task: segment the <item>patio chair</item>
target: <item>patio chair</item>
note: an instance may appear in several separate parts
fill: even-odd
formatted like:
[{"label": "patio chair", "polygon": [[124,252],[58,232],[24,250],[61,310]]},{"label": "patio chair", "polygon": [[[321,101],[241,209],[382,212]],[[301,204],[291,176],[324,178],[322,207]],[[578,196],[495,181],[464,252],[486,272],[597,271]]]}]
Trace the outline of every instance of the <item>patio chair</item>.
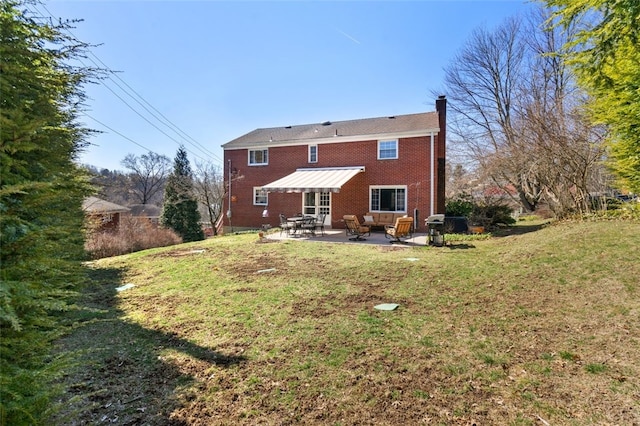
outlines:
[{"label": "patio chair", "polygon": [[357,241],[362,241],[367,240],[361,237],[370,235],[370,226],[361,225],[355,215],[344,215],[343,218],[345,222],[346,226],[346,232],[347,236],[353,236],[348,240]]},{"label": "patio chair", "polygon": [[279,214],[280,226],[280,236],[284,230],[287,234],[287,235],[291,234],[292,231],[295,231],[295,224],[291,222],[288,221],[286,216],[283,213]]},{"label": "patio chair", "polygon": [[311,216],[305,216],[301,223],[300,227],[302,232],[308,234],[315,235],[316,222],[316,218]]},{"label": "patio chair", "polygon": [[413,217],[399,217],[393,226],[389,225],[385,225],[385,238],[391,238],[390,243],[406,243],[406,239],[412,237],[412,233]]},{"label": "patio chair", "polygon": [[326,216],[326,214],[319,214],[315,222],[315,229],[320,231],[323,236],[325,235],[324,230],[324,224]]}]

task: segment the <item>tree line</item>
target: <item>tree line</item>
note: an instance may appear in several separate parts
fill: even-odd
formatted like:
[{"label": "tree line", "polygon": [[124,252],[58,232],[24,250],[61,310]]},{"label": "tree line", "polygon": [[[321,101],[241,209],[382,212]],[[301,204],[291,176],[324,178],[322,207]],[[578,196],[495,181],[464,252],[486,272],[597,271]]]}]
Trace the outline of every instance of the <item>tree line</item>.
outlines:
[{"label": "tree line", "polygon": [[616,191],[638,193],[640,171],[638,126],[640,119],[637,96],[640,65],[638,34],[638,2],[580,1],[548,0],[549,8],[538,7],[528,15],[510,17],[495,28],[481,27],[475,30],[445,69],[444,83],[450,106],[450,158],[458,157],[458,166],[463,165],[481,181],[501,188],[526,212],[534,212],[543,202],[558,217],[588,213],[603,207],[600,201]]},{"label": "tree line", "polygon": [[[99,169],[93,166],[86,166],[100,197],[114,203],[129,207],[139,204],[156,206],[162,208],[161,223],[173,229],[177,224],[177,220],[170,221],[168,215],[176,216],[175,204],[179,202],[183,205],[177,212],[191,217],[189,228],[199,228],[201,222],[208,222],[215,235],[216,224],[222,213],[222,204],[225,194],[222,173],[220,167],[209,161],[196,161],[193,169],[190,164],[184,147],[180,147],[177,152],[172,169],[172,163],[169,157],[151,151],[141,155],[127,154],[121,162],[126,171]],[[185,230],[178,232],[185,241],[190,241],[194,236],[188,236]],[[187,198],[195,200],[193,204],[184,204]]]}]

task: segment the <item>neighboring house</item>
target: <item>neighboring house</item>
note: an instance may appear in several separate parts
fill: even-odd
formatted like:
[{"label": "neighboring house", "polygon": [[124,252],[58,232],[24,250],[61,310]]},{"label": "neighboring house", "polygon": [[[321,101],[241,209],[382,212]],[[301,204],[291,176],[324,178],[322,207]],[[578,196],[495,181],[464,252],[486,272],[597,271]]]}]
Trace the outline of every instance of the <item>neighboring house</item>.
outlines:
[{"label": "neighboring house", "polygon": [[343,215],[356,214],[361,218],[367,212],[385,212],[404,213],[415,218],[417,230],[425,230],[424,219],[432,214],[445,212],[445,175],[446,99],[442,95],[436,102],[435,112],[259,129],[224,144],[225,184],[229,192],[224,204],[224,225],[236,228],[256,228],[266,224],[278,226],[280,213],[290,216],[300,213],[313,215],[326,214],[325,227],[344,228]]},{"label": "neighboring house", "polygon": [[121,215],[130,211],[129,208],[92,196],[85,199],[82,207],[86,214],[89,221],[93,223],[100,230],[115,230],[119,225]]}]

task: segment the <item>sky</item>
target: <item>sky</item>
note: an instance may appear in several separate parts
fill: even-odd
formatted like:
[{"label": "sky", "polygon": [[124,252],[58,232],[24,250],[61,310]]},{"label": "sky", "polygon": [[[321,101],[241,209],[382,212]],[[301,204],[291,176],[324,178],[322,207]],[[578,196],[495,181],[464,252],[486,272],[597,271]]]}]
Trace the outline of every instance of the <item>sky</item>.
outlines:
[{"label": "sky", "polygon": [[477,27],[492,28],[508,17],[524,12],[534,6],[529,2],[517,0],[473,1],[216,1],[45,0],[35,11],[55,19],[81,19],[70,32],[78,39],[92,45],[82,64],[109,69],[109,78],[84,88],[87,98],[85,112],[80,118],[85,126],[102,132],[93,136],[78,162],[102,169],[125,170],[121,163],[127,154],[142,155],[150,151],[164,155],[173,160],[180,145],[185,146],[190,163],[210,161],[222,167],[223,153],[221,145],[258,128],[262,128],[388,116],[433,111],[437,95],[446,94],[443,85],[444,69]]}]

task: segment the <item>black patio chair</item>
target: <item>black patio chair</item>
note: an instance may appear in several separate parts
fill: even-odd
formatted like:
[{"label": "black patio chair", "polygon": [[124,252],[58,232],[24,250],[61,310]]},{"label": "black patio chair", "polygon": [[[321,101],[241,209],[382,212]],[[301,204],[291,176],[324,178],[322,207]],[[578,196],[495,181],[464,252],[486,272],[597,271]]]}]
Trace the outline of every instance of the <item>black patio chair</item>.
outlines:
[{"label": "black patio chair", "polygon": [[302,221],[300,227],[303,233],[314,235],[315,235],[316,222],[316,218],[311,216],[306,216]]},{"label": "black patio chair", "polygon": [[289,236],[294,230],[295,232],[295,224],[291,222],[288,221],[286,216],[283,213],[279,214],[280,226],[280,236],[284,230]]},{"label": "black patio chair", "polygon": [[315,229],[320,231],[323,236],[325,235],[324,230],[325,226],[324,224],[326,216],[326,214],[319,214],[315,222]]}]

